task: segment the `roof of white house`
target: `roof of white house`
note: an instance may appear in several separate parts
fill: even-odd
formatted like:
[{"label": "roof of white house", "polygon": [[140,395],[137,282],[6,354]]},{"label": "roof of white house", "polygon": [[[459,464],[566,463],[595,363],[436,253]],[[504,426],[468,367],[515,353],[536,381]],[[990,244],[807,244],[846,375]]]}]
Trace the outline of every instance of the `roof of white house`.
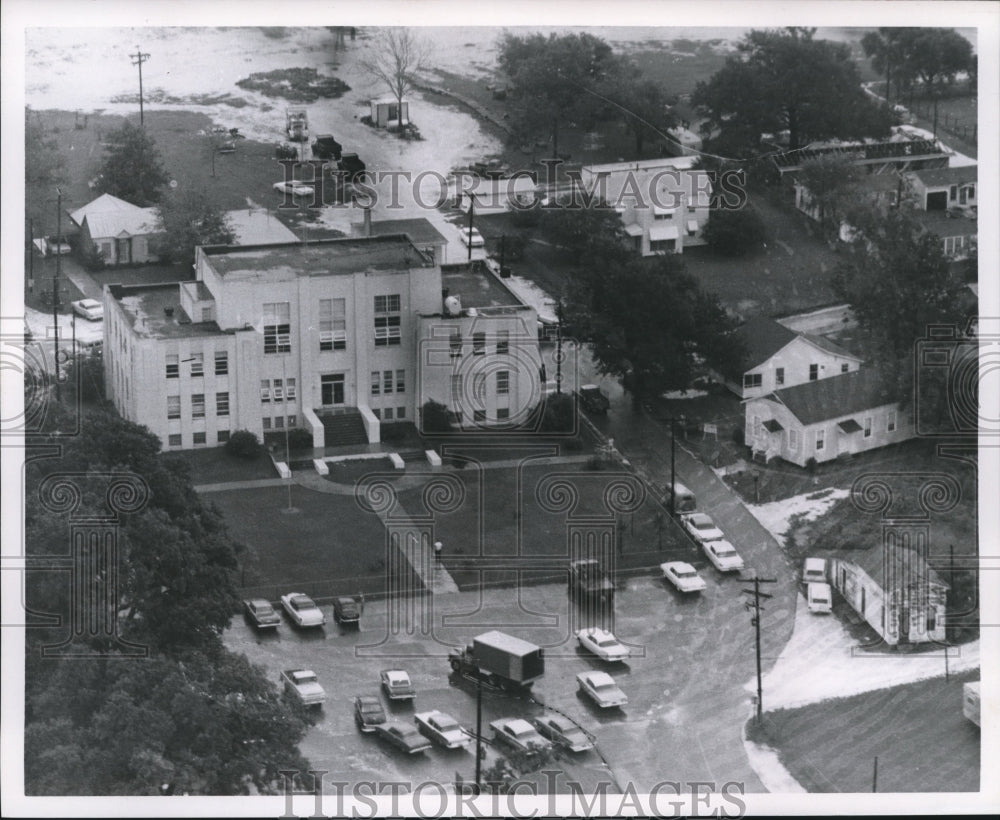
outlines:
[{"label": "roof of white house", "polygon": [[751,370],[766,361],[798,337],[824,351],[836,356],[853,359],[860,362],[861,358],[823,337],[818,335],[796,332],[774,320],[763,316],[756,316],[735,330],[734,336],[742,342],[746,351],[745,370]]},{"label": "roof of white house", "polygon": [[856,564],[884,589],[891,589],[915,583],[935,584],[945,588],[949,586],[927,563],[916,551],[904,547],[887,549],[879,546],[847,552],[839,551],[835,554],[841,560]]},{"label": "roof of white house", "polygon": [[975,183],[978,177],[977,172],[977,165],[923,169],[909,172],[926,187],[942,187],[956,184]]},{"label": "roof of white house", "polygon": [[899,399],[891,386],[892,381],[875,368],[864,367],[852,372],[788,387],[773,392],[762,398],[783,404],[799,422],[805,426],[850,415],[894,403]]},{"label": "roof of white house", "polygon": [[146,210],[110,194],[105,193],[75,211],[69,212],[69,217],[81,228],[85,217],[97,214],[119,213],[120,214],[132,213]]},{"label": "roof of white house", "polygon": [[118,210],[103,212],[89,213],[84,218],[89,230],[90,236],[95,239],[100,238],[118,237],[124,234],[131,236],[152,234],[157,231],[158,214],[155,208],[140,208],[133,206],[134,210]]}]

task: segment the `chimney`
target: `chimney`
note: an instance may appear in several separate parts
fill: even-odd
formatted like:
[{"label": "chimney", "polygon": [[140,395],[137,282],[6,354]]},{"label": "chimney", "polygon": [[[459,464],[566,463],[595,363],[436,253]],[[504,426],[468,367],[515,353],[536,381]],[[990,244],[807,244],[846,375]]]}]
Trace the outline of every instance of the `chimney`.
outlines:
[{"label": "chimney", "polygon": [[371,207],[364,207],[364,237],[372,237]]}]

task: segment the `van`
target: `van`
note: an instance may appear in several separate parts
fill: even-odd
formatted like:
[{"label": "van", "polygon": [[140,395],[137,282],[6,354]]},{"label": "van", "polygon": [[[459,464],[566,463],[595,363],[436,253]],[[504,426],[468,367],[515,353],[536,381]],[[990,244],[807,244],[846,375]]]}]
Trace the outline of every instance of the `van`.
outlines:
[{"label": "van", "polygon": [[827,579],[826,566],[826,559],[811,557],[805,559],[802,578],[803,583],[808,584],[816,582],[821,583],[826,583]]},{"label": "van", "polygon": [[696,511],[697,506],[695,495],[685,486],[679,482],[675,481],[672,487],[668,485],[665,491],[664,498],[664,503],[669,507],[671,503],[671,496],[674,500],[674,511],[677,513],[687,513]]},{"label": "van", "polygon": [[832,591],[830,585],[826,583],[814,582],[808,584],[807,589],[807,598],[808,610],[813,613],[830,613],[832,610]]}]

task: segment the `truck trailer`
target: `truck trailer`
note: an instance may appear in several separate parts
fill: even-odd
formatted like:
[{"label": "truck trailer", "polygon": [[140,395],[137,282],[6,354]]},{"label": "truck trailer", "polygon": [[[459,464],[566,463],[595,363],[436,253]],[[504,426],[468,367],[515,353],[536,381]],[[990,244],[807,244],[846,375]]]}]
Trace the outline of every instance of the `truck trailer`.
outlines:
[{"label": "truck trailer", "polygon": [[454,671],[503,688],[527,688],[544,674],[544,652],[537,645],[495,630],[476,636],[472,643],[463,649],[453,650],[449,655],[450,663]]}]

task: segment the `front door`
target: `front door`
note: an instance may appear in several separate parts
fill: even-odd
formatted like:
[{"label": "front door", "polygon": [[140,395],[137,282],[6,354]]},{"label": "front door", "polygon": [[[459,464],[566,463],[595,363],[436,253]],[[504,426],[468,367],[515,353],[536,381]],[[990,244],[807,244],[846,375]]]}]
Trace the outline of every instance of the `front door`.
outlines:
[{"label": "front door", "polygon": [[326,374],[321,376],[321,401],[323,407],[328,407],[343,406],[345,399],[345,378],[344,374]]},{"label": "front door", "polygon": [[117,264],[131,264],[131,238],[119,238],[117,241]]}]

